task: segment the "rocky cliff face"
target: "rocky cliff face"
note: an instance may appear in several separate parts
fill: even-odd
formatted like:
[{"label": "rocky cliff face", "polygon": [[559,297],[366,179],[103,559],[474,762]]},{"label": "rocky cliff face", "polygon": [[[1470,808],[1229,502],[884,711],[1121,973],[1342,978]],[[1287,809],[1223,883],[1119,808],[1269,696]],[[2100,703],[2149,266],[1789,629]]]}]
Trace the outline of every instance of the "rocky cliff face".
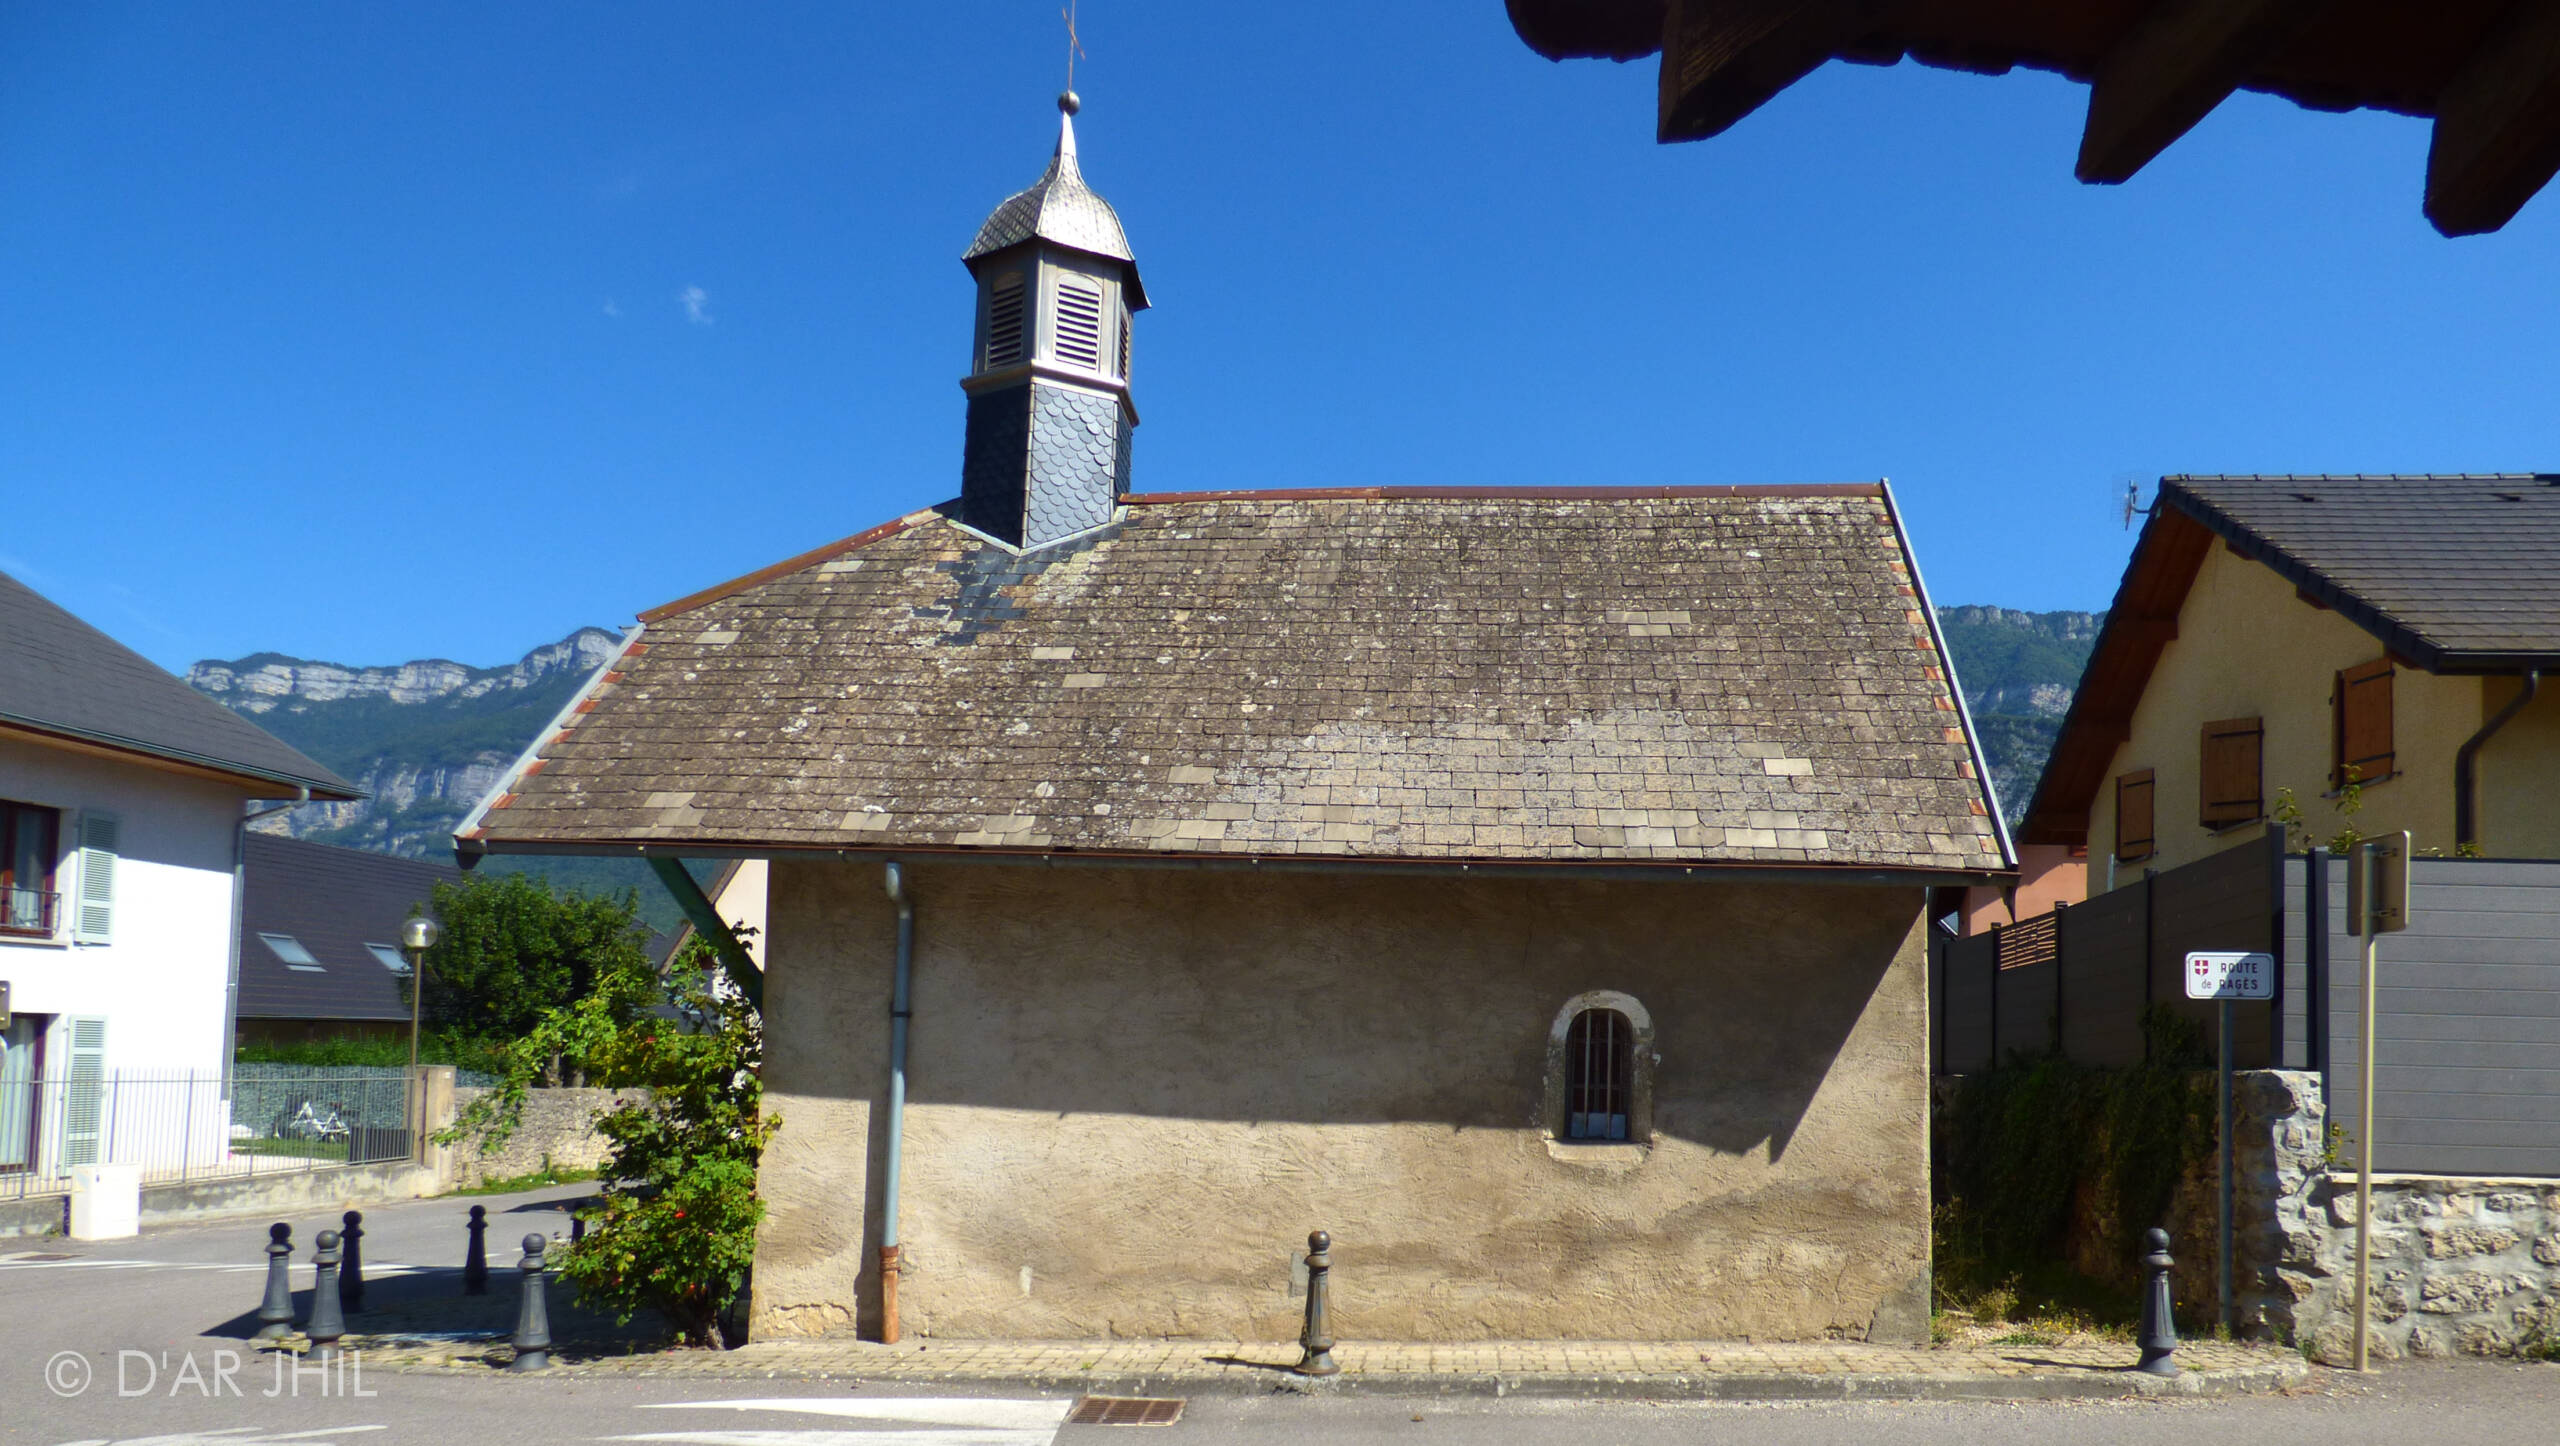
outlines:
[{"label": "rocky cliff face", "polygon": [[582,679],[611,657],[622,636],[616,632],[590,627],[530,652],[513,665],[480,669],[443,659],[418,660],[397,665],[359,668],[265,652],[231,662],[199,661],[190,667],[186,682],[240,712],[256,716],[291,703],[331,703],[353,698],[379,697],[401,705],[482,698],[493,693],[533,689],[567,672]]},{"label": "rocky cliff face", "polygon": [[2105,617],[2102,613],[2062,611],[2036,613],[1982,605],[1943,607],[1938,613],[2004,813],[2014,822],[2031,798]]},{"label": "rocky cliff face", "polygon": [[477,668],[439,658],[362,668],[265,652],[233,661],[200,661],[187,672],[189,684],[247,716],[367,790],[373,796],[353,803],[309,805],[266,820],[259,826],[295,836],[413,856],[443,856],[453,828],[592,672],[612,656],[621,639],[617,632],[589,627],[532,651],[513,664]]}]

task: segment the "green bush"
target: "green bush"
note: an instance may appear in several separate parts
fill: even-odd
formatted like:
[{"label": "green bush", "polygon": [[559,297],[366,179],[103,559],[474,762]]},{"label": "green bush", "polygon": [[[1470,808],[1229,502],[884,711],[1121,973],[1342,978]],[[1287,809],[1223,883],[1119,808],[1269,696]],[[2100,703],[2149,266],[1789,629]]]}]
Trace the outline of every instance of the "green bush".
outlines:
[{"label": "green bush", "polygon": [[2131,1263],[2144,1230],[2163,1224],[2179,1181],[2190,1165],[2210,1152],[2214,1139],[2212,1084],[2196,1072],[2208,1061],[2195,1025],[2156,1006],[2144,1021],[2150,1059],[2138,1067],[2108,1070],[2079,1065],[2058,1054],[2015,1054],[1961,1083],[1940,1124],[1934,1219],[1941,1303],[1964,1309],[1985,1296],[2008,1301],[2039,1299],[2103,1316],[2114,1313],[2105,1283],[2074,1281],[2063,1256],[2073,1215],[2083,1205],[2100,1220],[2109,1257]]},{"label": "green bush", "polygon": [[550,1013],[507,1050],[501,1083],[437,1138],[447,1143],[477,1136],[484,1150],[500,1148],[520,1117],[526,1092],[556,1057],[580,1059],[595,1084],[647,1092],[603,1114],[597,1125],[610,1144],[591,1230],[568,1253],[561,1270],[582,1296],[627,1322],[644,1309],[659,1312],[688,1344],[715,1344],[721,1315],[744,1285],[763,1208],[754,1188],[761,1151],[781,1122],[761,1109],[761,1019],[744,1001],[712,991],[712,951],[697,939],[677,954],[663,979],[644,964],[626,964],[601,977],[589,995]]},{"label": "green bush", "polygon": [[[342,1037],[292,1042],[243,1043],[235,1051],[235,1061],[332,1068],[359,1067],[404,1068],[409,1060],[406,1033],[394,1039]],[[420,1042],[421,1063],[452,1065],[464,1071],[495,1073],[503,1067],[503,1053],[497,1046],[447,1030],[424,1032]]]},{"label": "green bush", "polygon": [[442,930],[438,944],[426,954],[425,1018],[431,1030],[501,1045],[524,1037],[551,1011],[588,997],[604,977],[636,971],[647,974],[647,929],[636,920],[636,897],[558,893],[542,878],[519,873],[471,874],[459,885],[436,885],[430,907]]}]

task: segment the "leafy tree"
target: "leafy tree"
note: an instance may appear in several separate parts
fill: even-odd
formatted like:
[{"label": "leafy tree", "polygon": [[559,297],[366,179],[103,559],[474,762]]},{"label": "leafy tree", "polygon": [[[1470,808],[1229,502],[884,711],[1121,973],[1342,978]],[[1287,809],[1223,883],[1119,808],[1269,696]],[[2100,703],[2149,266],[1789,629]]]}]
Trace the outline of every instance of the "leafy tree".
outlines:
[{"label": "leafy tree", "polygon": [[710,948],[697,938],[680,951],[662,978],[641,961],[627,961],[599,978],[592,990],[549,1014],[508,1049],[503,1081],[438,1138],[447,1143],[477,1135],[484,1151],[500,1148],[520,1118],[527,1091],[554,1057],[581,1059],[595,1083],[645,1092],[605,1112],[596,1123],[611,1146],[591,1230],[568,1253],[561,1270],[582,1296],[627,1322],[645,1308],[660,1313],[688,1344],[715,1345],[723,1312],[745,1283],[764,1206],[754,1192],[761,1151],[781,1121],[762,1112],[760,1017],[742,998],[711,987],[718,965]]},{"label": "leafy tree", "polygon": [[635,920],[636,897],[557,893],[542,878],[521,874],[470,875],[459,886],[438,884],[430,906],[441,927],[440,941],[426,956],[428,984],[423,1006],[428,1026],[463,1039],[499,1042],[518,1040],[536,1027],[548,1012],[586,996],[601,980],[634,970],[647,974],[646,929]]}]

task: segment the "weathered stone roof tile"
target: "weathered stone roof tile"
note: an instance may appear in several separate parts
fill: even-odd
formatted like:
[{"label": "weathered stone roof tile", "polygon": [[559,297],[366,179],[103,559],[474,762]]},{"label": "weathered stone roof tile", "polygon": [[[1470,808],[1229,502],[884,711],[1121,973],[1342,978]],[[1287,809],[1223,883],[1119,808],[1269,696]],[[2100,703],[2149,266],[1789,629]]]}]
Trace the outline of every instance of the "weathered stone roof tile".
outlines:
[{"label": "weathered stone roof tile", "polygon": [[1221,494],[1130,501],[1120,521],[1085,539],[1019,557],[927,512],[661,611],[527,776],[511,778],[464,844],[499,851],[635,842],[738,848],[1087,850],[1547,861],[1758,862],[1976,871],[2006,866],[1940,658],[1880,490],[1835,488],[1572,494]]}]

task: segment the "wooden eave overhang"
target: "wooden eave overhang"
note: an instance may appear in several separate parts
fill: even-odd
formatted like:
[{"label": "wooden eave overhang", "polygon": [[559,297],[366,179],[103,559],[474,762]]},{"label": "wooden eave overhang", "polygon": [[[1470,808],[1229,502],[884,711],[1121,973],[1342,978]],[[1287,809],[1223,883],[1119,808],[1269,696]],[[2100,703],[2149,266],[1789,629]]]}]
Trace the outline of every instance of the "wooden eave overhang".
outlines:
[{"label": "wooden eave overhang", "polygon": [[2163,651],[2176,636],[2179,612],[2216,538],[2213,530],[2180,509],[2157,506],[2139,538],[2018,834],[2020,844],[2087,845],[2089,808],[2118,748],[2129,738],[2132,716]]},{"label": "wooden eave overhang", "polygon": [[1890,65],[1907,57],[1932,66],[1996,75],[2020,67],[2056,72],[2093,87],[2076,172],[2083,181],[2114,184],[2128,179],[2237,89],[2273,94],[2322,112],[2372,108],[2436,120],[2426,176],[2425,212],[2447,236],[2497,230],[2560,168],[2560,0],[2331,0],[2094,0],[2078,4],[2019,4],[1993,0],[1506,0],[1514,30],[1530,48],[1551,59],[1662,56],[1657,135],[1665,143],[1716,135],[1831,59]]},{"label": "wooden eave overhang", "polygon": [[2015,866],[2004,865],[1976,869],[1861,864],[1777,863],[1745,860],[1501,859],[1426,859],[1386,855],[1212,854],[1057,848],[1030,849],[906,844],[866,847],[827,843],[741,840],[714,842],[598,838],[573,841],[523,840],[456,835],[456,860],[466,869],[493,855],[702,859],[829,860],[841,862],[976,862],[1044,867],[1104,867],[1407,876],[1698,881],[1885,886],[2010,885],[2019,878]]}]

